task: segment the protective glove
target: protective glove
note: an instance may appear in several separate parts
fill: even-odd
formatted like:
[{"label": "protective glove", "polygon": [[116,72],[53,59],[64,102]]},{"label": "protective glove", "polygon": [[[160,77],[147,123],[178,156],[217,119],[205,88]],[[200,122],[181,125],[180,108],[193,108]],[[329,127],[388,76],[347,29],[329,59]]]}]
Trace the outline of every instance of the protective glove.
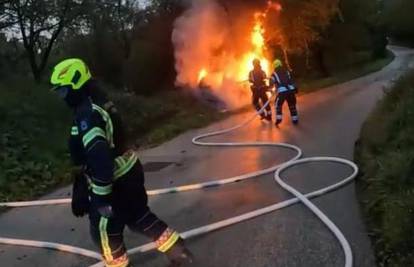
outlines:
[{"label": "protective glove", "polygon": [[88,187],[87,176],[85,175],[83,170],[73,172],[74,180],[72,192],[72,203],[71,201],[72,213],[77,217],[82,217],[89,213],[90,204],[89,197],[89,192]]}]

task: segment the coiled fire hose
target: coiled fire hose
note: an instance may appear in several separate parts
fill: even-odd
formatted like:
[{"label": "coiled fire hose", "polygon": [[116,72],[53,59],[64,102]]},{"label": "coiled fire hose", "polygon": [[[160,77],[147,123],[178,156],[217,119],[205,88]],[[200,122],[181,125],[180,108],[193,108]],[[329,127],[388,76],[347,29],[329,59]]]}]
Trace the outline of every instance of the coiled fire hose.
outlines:
[{"label": "coiled fire hose", "polygon": [[[181,233],[181,236],[186,239],[201,235],[248,220],[278,210],[288,207],[299,202],[303,204],[317,216],[335,236],[341,245],[345,256],[345,267],[353,267],[353,256],[351,248],[348,242],[342,233],[334,223],[316,206],[309,200],[336,190],[351,182],[357,176],[358,168],[356,164],[348,160],[335,157],[314,157],[299,159],[303,156],[300,148],[291,144],[267,142],[203,142],[199,140],[209,137],[221,135],[235,131],[247,125],[259,115],[264,112],[265,108],[269,105],[271,100],[269,100],[258,113],[241,124],[228,129],[208,133],[197,136],[192,139],[192,143],[199,146],[222,147],[272,147],[285,148],[293,150],[297,153],[293,158],[284,163],[276,165],[266,169],[237,176],[221,180],[194,184],[148,191],[148,195],[157,195],[171,193],[175,193],[212,187],[238,182],[257,177],[264,174],[273,173],[275,181],[283,188],[292,194],[293,198],[256,210]],[[352,168],[352,174],[335,184],[304,195],[282,180],[281,174],[292,167],[311,162],[332,162],[346,165]],[[46,248],[79,255],[99,260],[102,259],[100,254],[96,252],[71,246],[56,243],[8,238],[0,237],[0,244]],[[53,199],[51,200],[44,200],[20,202],[12,202],[0,203],[0,207],[21,207],[40,206],[64,204],[70,203],[72,199]],[[155,243],[150,243],[128,250],[128,254],[142,253],[155,249]],[[104,267],[103,261],[89,267]]]}]

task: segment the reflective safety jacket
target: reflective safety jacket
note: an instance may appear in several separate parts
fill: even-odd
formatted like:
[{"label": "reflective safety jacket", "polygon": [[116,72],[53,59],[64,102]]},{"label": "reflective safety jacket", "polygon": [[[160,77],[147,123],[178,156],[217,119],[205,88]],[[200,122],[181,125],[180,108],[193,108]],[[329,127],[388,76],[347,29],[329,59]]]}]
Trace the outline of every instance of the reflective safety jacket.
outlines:
[{"label": "reflective safety jacket", "polygon": [[112,191],[114,181],[125,174],[134,166],[138,159],[136,153],[132,151],[126,151],[124,143],[125,142],[123,134],[122,123],[112,102],[102,99],[90,97],[85,99],[80,106],[76,108],[73,124],[69,141],[69,146],[72,159],[75,165],[86,167],[86,172],[90,178],[90,188],[92,193],[92,197],[109,197]]},{"label": "reflective safety jacket", "polygon": [[294,84],[293,80],[289,71],[280,68],[280,69],[274,71],[271,76],[270,79],[270,86],[275,86],[278,93],[282,93],[291,91],[295,91],[296,88]]}]

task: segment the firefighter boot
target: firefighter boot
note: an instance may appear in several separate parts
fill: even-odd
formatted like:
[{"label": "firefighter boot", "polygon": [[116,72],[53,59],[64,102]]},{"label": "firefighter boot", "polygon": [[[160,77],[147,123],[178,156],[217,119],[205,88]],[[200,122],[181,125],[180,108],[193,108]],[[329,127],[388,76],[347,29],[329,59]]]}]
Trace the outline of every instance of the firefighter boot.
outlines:
[{"label": "firefighter boot", "polygon": [[165,253],[170,262],[171,263],[167,266],[170,267],[179,267],[184,265],[182,264],[189,264],[193,262],[193,256],[191,252],[185,247],[184,240],[180,238],[174,245],[173,247],[166,252]]},{"label": "firefighter boot", "polygon": [[275,123],[275,125],[278,129],[279,128],[279,124],[283,121],[279,119],[277,119]]},{"label": "firefighter boot", "polygon": [[292,117],[292,122],[294,125],[298,125],[299,123],[299,118],[297,115]]}]

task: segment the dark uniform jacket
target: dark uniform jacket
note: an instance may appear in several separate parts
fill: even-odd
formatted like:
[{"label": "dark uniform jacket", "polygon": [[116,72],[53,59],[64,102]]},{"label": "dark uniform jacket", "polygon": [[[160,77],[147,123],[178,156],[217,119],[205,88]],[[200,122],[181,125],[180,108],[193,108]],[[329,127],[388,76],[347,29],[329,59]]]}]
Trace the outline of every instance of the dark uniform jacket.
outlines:
[{"label": "dark uniform jacket", "polygon": [[267,77],[265,72],[261,69],[253,69],[249,74],[249,81],[252,85],[252,90],[257,90],[264,89],[267,87],[266,83],[266,79]]},{"label": "dark uniform jacket", "polygon": [[270,86],[275,86],[278,93],[292,92],[296,92],[298,90],[297,89],[294,83],[290,72],[289,71],[282,68],[278,68],[280,69],[275,70],[270,77]]},{"label": "dark uniform jacket", "polygon": [[101,94],[96,82],[90,81],[86,86],[91,96],[84,99],[80,106],[75,110],[75,114],[69,142],[70,154],[75,165],[84,167],[88,176],[92,203],[94,199],[102,201],[108,201],[111,194],[115,180],[126,174],[135,164],[138,159],[134,151],[129,152],[126,148],[125,139],[122,122],[113,103],[107,100],[105,96]]}]

